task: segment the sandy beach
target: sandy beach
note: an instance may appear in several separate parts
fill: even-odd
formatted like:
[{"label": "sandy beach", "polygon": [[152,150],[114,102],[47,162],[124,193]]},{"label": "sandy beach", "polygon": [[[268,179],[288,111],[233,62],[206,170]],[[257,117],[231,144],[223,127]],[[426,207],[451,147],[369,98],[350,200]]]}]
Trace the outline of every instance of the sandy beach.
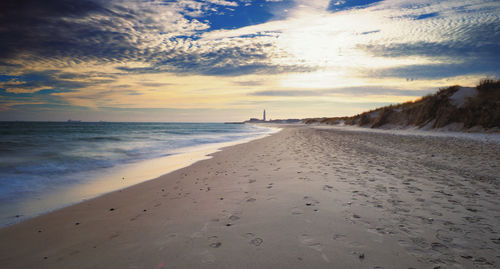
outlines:
[{"label": "sandy beach", "polygon": [[306,126],[290,126],[271,136],[226,148],[214,154],[212,158],[149,181],[59,210],[0,230],[0,267],[5,268],[495,268],[500,265],[500,204],[499,185],[500,165],[500,144],[454,138],[409,136],[330,129],[317,129]]}]

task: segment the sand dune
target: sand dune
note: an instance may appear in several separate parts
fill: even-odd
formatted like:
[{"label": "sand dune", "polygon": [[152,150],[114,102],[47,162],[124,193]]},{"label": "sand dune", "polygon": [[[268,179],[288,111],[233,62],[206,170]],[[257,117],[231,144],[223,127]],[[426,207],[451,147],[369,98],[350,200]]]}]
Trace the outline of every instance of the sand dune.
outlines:
[{"label": "sand dune", "polygon": [[457,85],[441,89],[434,93],[413,101],[377,108],[354,116],[314,118],[304,119],[303,122],[308,124],[353,125],[372,128],[393,129],[410,129],[419,128],[425,130],[454,131],[466,131],[499,133],[500,129],[500,80],[484,79],[475,87],[462,87]]},{"label": "sand dune", "polygon": [[156,179],[73,206],[0,230],[0,263],[3,268],[436,268],[495,268],[500,264],[499,235],[500,214],[498,176],[500,172],[500,144],[454,138],[410,136],[340,130],[317,129],[306,127],[289,127],[272,136],[227,148],[212,157]]}]

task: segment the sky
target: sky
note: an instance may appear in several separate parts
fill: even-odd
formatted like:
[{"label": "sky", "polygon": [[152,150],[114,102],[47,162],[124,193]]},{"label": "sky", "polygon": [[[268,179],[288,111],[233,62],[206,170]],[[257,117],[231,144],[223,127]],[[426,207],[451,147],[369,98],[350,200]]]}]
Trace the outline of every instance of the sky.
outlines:
[{"label": "sky", "polygon": [[412,100],[451,85],[475,86],[482,77],[499,78],[500,71],[500,2],[496,0],[405,1],[399,0],[172,0],[5,0],[0,2],[0,120],[36,120],[63,121],[68,119],[90,121],[157,121],[210,122],[239,121],[261,116],[264,108],[271,119],[343,116],[352,115],[381,106]]}]

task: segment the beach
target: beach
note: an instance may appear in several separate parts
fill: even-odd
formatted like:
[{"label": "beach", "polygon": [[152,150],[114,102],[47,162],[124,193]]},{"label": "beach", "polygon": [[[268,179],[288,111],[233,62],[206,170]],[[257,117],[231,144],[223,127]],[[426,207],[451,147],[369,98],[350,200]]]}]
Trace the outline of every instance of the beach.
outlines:
[{"label": "beach", "polygon": [[0,264],[2,268],[476,268],[496,268],[500,263],[500,197],[499,193],[500,147],[498,143],[449,137],[432,137],[363,132],[354,130],[320,129],[297,125],[281,127],[281,131],[266,137],[222,149],[210,158],[154,179],[0,229]]}]

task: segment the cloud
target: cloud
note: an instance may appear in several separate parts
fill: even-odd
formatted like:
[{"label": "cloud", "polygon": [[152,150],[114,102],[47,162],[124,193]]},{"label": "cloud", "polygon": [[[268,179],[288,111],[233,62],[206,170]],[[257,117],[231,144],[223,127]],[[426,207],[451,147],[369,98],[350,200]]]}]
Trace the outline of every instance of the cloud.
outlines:
[{"label": "cloud", "polygon": [[345,87],[329,89],[313,90],[274,90],[256,91],[249,94],[255,96],[284,97],[314,97],[318,96],[341,95],[357,96],[376,95],[406,96],[421,96],[431,92],[433,89],[417,90],[409,90],[398,88],[392,88],[384,86],[368,86],[364,87]]},{"label": "cloud", "polygon": [[[259,40],[264,35],[274,37],[274,41],[269,44],[280,53],[279,60],[280,64],[300,65],[315,69],[349,68],[352,75],[368,70],[378,69],[383,70],[397,66],[404,68],[411,66],[445,66],[452,63],[468,63],[474,59],[461,56],[453,58],[435,57],[433,48],[417,53],[403,50],[423,44],[435,44],[435,48],[453,48],[472,54],[474,50],[480,51],[484,48],[491,52],[496,47],[487,48],[478,46],[497,42],[497,38],[490,33],[498,33],[499,19],[496,14],[500,11],[498,6],[489,1],[414,1],[410,3],[406,1],[366,1],[350,2],[357,10],[346,9],[332,14],[321,12],[325,1],[301,1],[299,6],[303,6],[304,10],[294,13],[289,19],[230,30],[209,31],[201,35],[202,40],[227,40],[256,35],[252,40]],[[400,54],[391,53],[391,48],[398,47],[402,49]],[[487,60],[484,53],[478,51],[477,56]],[[386,47],[389,49],[376,51],[371,48]]]},{"label": "cloud", "polygon": [[238,85],[245,86],[260,86],[264,84],[264,82],[262,81],[249,80],[245,81],[240,81],[232,82]]},{"label": "cloud", "polygon": [[218,5],[228,6],[232,6],[234,7],[238,6],[238,3],[234,1],[217,0],[206,0],[206,2],[207,2]]},{"label": "cloud", "polygon": [[[271,36],[253,35],[214,41],[206,40],[199,40],[200,35],[210,28],[209,22],[203,22],[195,18],[208,9],[213,4],[220,6],[237,6],[237,2],[215,0],[206,2],[190,1],[149,1],[145,2],[123,1],[81,1],[50,0],[46,3],[29,0],[22,0],[11,4],[2,4],[3,10],[11,10],[0,17],[0,23],[6,27],[0,28],[0,37],[4,42],[0,43],[0,61],[10,65],[17,63],[21,65],[21,69],[26,69],[35,62],[50,62],[56,65],[76,65],[92,61],[105,64],[113,63],[125,65],[116,67],[119,71],[149,73],[166,72],[232,76],[246,73],[279,72],[301,71],[307,69],[296,65],[277,65],[270,60],[278,53]],[[142,67],[129,67],[127,62],[143,62]],[[13,68],[4,65],[1,69],[13,72]]]},{"label": "cloud", "polygon": [[447,39],[433,42],[423,41],[404,43],[375,44],[367,45],[358,45],[359,48],[374,55],[393,58],[404,57],[413,57],[417,56],[438,59],[440,63],[428,65],[424,65],[402,66],[394,68],[383,68],[370,75],[379,76],[396,76],[411,77],[430,78],[451,77],[469,74],[486,74],[496,76],[500,75],[500,66],[497,64],[500,60],[500,24],[487,22],[474,25],[469,25],[461,26],[460,34],[460,38]]},{"label": "cloud", "polygon": [[422,14],[415,16],[415,20],[420,20],[424,19],[431,18],[435,17],[439,15],[439,12],[430,12],[432,13]]},{"label": "cloud", "polygon": [[3,41],[0,45],[0,60],[5,61],[18,57],[32,57],[54,59],[70,58],[71,60],[84,61],[95,59],[102,61],[123,61],[140,59],[154,50],[162,50],[161,41],[179,36],[191,36],[202,30],[207,29],[208,25],[195,19],[188,20],[179,13],[180,9],[195,1],[183,1],[182,4],[174,3],[118,1],[82,1],[50,0],[41,2],[32,0],[2,2],[0,7],[2,14],[0,18],[0,36]]},{"label": "cloud", "polygon": [[[287,72],[301,72],[311,70],[310,68],[295,64],[285,65],[279,65],[274,63],[270,60],[273,53],[279,53],[272,43],[261,42],[250,38],[239,38],[239,40],[232,39],[224,40],[218,45],[207,51],[203,49],[197,50],[190,50],[189,53],[176,53],[153,56],[151,60],[154,64],[157,70],[161,70],[178,73],[185,73],[226,76],[232,76],[256,73],[264,73],[273,74]],[[205,45],[210,47],[210,44]]]},{"label": "cloud", "polygon": [[[111,80],[88,80],[86,81],[70,80],[80,76],[77,74],[63,73],[57,70],[47,70],[45,71],[25,73],[20,76],[4,76],[3,81],[0,81],[0,89],[3,89],[8,92],[17,93],[27,93],[34,94],[43,92],[43,94],[50,93],[75,91],[74,90],[105,82],[109,82]],[[82,76],[86,79],[90,78],[87,76]]]},{"label": "cloud", "polygon": [[381,1],[383,0],[349,0],[345,1],[337,0],[331,0],[328,6],[328,10],[333,11],[339,11],[351,9],[356,8],[365,8],[368,6],[376,3]]},{"label": "cloud", "polygon": [[[55,0],[44,1],[21,0],[2,4],[0,36],[3,41],[0,45],[0,62],[5,63],[3,70],[14,70],[9,65],[20,64],[25,68],[33,61],[57,61],[69,65],[94,61],[106,63],[144,62],[141,67],[118,66],[118,70],[135,73],[160,72],[236,76],[249,72],[253,73],[306,72],[320,68],[335,68],[350,62],[369,68],[379,67],[384,70],[390,65],[422,65],[422,61],[436,51],[428,48],[455,48],[455,55],[464,51],[472,53],[472,48],[485,48],[485,44],[498,42],[498,32],[499,19],[495,12],[500,10],[492,6],[492,1],[414,1],[410,4],[406,1],[298,1],[296,10],[290,17],[235,29],[211,30],[210,21],[204,21],[203,13],[209,11],[212,5],[225,7],[240,6],[236,1],[215,0],[203,2],[193,0],[179,1],[99,1],[81,0],[77,1]],[[414,61],[397,59],[408,55],[421,57]],[[372,58],[360,55],[358,51],[366,51],[372,54]],[[329,13],[321,12],[332,7],[341,12]],[[369,24],[356,24],[355,21],[369,21]]]},{"label": "cloud", "polygon": [[369,71],[365,71],[365,76],[369,77],[388,78],[407,78],[413,80],[439,80],[445,78],[454,78],[462,76],[474,76],[478,78],[466,83],[476,83],[479,78],[484,77],[496,77],[500,75],[500,71],[497,62],[492,60],[488,63],[467,63],[467,68],[464,68],[464,64],[448,64],[426,65],[416,65],[403,67],[391,68]]},{"label": "cloud", "polygon": [[394,0],[390,1],[270,0],[241,1],[219,0],[204,1],[194,0],[173,1],[167,0],[136,1],[130,0],[50,0],[44,1],[20,0],[0,2],[0,85],[2,97],[10,99],[1,106],[33,102],[72,102],[81,106],[97,107],[108,106],[161,106],[167,103],[185,107],[195,104],[199,107],[208,103],[222,105],[230,103],[229,99],[296,97],[312,98],[338,96],[358,98],[364,94],[371,95],[415,96],[419,92],[407,90],[409,86],[391,87],[404,78],[438,80],[469,75],[499,75],[500,7],[494,0],[416,1]]}]

